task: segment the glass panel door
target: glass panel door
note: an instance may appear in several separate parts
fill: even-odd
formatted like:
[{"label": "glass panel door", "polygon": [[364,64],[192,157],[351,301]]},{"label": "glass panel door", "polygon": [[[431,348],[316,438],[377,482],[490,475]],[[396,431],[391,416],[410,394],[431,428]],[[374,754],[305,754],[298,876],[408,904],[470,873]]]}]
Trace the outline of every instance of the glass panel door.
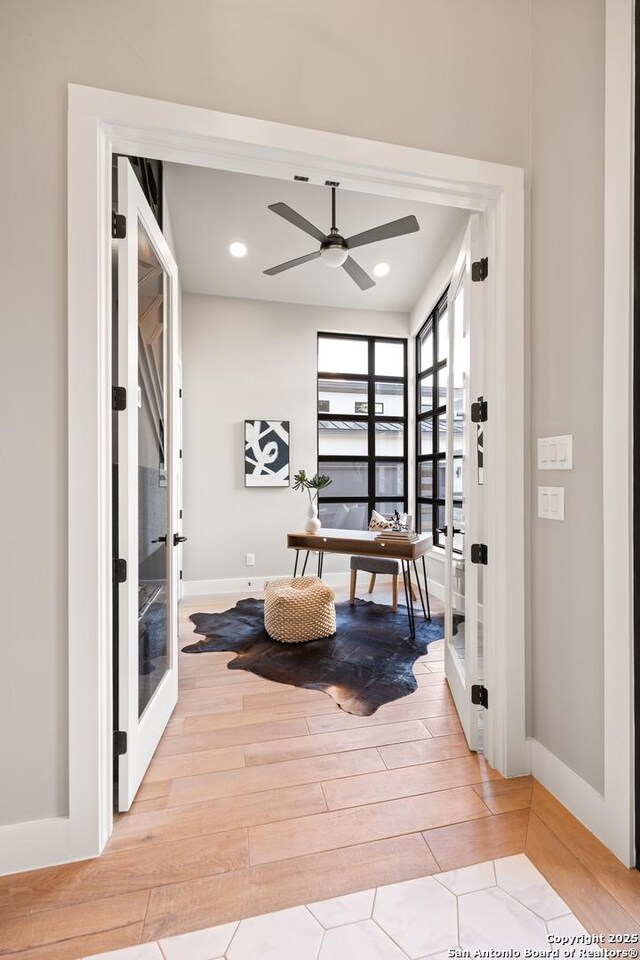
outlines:
[{"label": "glass panel door", "polygon": [[117,728],[126,735],[126,750],[117,760],[117,809],[128,810],[177,701],[177,675],[178,529],[177,508],[179,485],[177,374],[177,266],[126,157],[118,160],[118,207],[126,219],[126,236],[118,241],[118,384],[126,389],[126,408],[117,414],[118,510],[117,515],[119,554],[127,563],[127,579],[118,586],[118,667]]},{"label": "glass panel door", "polygon": [[167,482],[167,471],[165,441],[165,424],[167,420],[165,326],[165,274],[142,223],[138,225],[138,553],[138,717],[143,714],[168,669],[168,585],[170,577],[167,532],[171,527]]},{"label": "glass panel door", "polygon": [[448,362],[445,476],[445,673],[470,749],[479,750],[479,708],[471,703],[472,688],[478,681],[479,565],[471,563],[471,544],[480,542],[482,523],[477,464],[476,427],[471,422],[471,405],[480,389],[482,377],[482,351],[476,306],[478,300],[472,297],[471,268],[471,242],[479,225],[475,217],[470,221],[448,293]]}]

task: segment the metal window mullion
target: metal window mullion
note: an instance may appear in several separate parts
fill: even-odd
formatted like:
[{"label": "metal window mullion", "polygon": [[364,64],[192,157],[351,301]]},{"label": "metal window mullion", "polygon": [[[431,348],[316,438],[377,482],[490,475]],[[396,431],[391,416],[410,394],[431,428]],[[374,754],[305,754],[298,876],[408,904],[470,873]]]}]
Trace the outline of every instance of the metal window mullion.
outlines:
[{"label": "metal window mullion", "polygon": [[368,344],[368,413],[369,423],[368,446],[369,461],[368,476],[368,509],[367,526],[375,505],[375,446],[376,442],[375,429],[375,338],[370,338]]}]

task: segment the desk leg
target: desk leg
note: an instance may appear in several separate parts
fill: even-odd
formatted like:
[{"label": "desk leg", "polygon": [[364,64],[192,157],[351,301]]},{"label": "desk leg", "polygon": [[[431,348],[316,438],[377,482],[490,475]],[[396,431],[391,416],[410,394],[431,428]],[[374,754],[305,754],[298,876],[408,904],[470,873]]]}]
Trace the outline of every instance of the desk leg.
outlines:
[{"label": "desk leg", "polygon": [[409,629],[410,631],[409,638],[414,640],[416,636],[415,629],[415,618],[411,585],[410,561],[401,560],[402,567],[403,581],[407,606],[407,612],[409,623]]},{"label": "desk leg", "polygon": [[301,576],[304,577],[308,560],[309,558],[309,551],[307,551],[306,554],[302,570],[302,572]]},{"label": "desk leg", "polygon": [[297,575],[298,562],[299,558],[299,549],[296,549],[295,554],[295,562],[294,567],[293,578],[295,579]]},{"label": "desk leg", "polygon": [[[416,561],[413,561],[414,572],[417,584],[422,607],[425,620],[430,619],[430,614],[428,617],[427,610],[425,607],[425,603],[423,591],[418,572],[417,568]],[[426,579],[426,572],[425,575],[425,590],[427,590]],[[427,604],[428,602],[428,590],[427,592]]]},{"label": "desk leg", "polygon": [[324,554],[321,550],[318,555],[318,578],[322,579],[323,570],[323,566]]},{"label": "desk leg", "polygon": [[426,598],[427,610],[427,616],[429,620],[431,620],[428,581],[426,568],[426,564],[424,554],[421,559],[422,559],[422,565]]}]

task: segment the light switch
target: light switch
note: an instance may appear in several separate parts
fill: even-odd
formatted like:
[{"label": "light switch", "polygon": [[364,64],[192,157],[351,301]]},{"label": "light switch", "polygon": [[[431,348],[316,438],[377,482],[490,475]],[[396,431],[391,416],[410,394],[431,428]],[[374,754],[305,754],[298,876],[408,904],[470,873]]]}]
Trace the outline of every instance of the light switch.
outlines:
[{"label": "light switch", "polygon": [[567,435],[565,436],[538,438],[538,470],[573,470],[573,436]]},{"label": "light switch", "polygon": [[545,519],[564,521],[565,517],[564,506],[564,495],[565,491],[563,487],[540,487],[538,489],[538,517]]}]

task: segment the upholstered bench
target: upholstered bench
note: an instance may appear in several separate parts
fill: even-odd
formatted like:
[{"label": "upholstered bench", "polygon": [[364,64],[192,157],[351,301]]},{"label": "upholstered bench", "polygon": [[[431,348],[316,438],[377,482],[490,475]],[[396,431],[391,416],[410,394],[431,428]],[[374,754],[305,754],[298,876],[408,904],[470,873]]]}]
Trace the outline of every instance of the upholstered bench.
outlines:
[{"label": "upholstered bench", "polygon": [[336,633],[335,592],[316,577],[301,577],[299,578],[282,578],[267,582],[265,586],[264,617],[265,630],[273,639],[283,643],[299,643],[326,637]]}]

